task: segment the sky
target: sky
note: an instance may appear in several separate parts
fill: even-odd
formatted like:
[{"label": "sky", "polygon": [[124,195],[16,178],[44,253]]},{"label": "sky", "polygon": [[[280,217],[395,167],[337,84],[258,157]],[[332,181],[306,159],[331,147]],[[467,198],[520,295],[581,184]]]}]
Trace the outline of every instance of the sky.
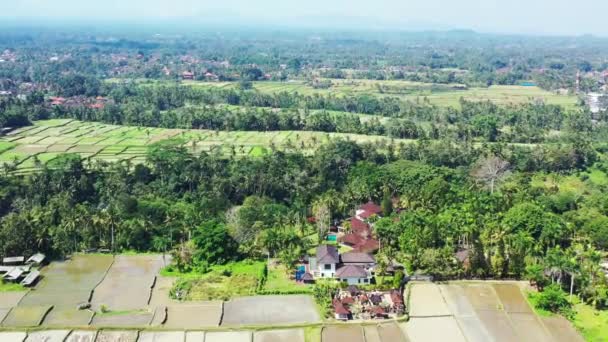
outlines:
[{"label": "sky", "polygon": [[540,35],[573,35],[590,34],[608,37],[608,26],[605,19],[608,12],[608,0],[212,0],[9,0],[0,0],[0,19],[25,22],[48,21],[152,21],[156,20],[190,22],[203,24],[280,26],[401,30],[433,30],[470,29],[481,32],[498,33],[518,33]]}]

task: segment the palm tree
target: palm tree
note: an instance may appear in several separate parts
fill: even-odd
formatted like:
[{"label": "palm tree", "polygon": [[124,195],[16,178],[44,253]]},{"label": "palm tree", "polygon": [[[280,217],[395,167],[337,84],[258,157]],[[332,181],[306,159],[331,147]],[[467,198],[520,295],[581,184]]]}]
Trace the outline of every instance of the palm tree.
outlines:
[{"label": "palm tree", "polygon": [[156,251],[162,251],[163,261],[164,266],[166,266],[166,254],[167,246],[169,245],[169,241],[166,237],[160,236],[154,236],[152,241],[153,247]]}]

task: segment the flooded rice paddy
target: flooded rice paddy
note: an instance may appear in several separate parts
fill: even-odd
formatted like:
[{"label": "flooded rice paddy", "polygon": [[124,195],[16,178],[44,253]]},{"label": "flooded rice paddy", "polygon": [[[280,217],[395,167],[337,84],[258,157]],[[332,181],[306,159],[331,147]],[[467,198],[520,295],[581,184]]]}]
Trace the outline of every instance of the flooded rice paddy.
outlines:
[{"label": "flooded rice paddy", "polygon": [[222,326],[261,325],[310,323],[321,322],[313,298],[306,295],[293,295],[291,296],[257,296],[236,298],[224,303],[224,313],[222,321]]},{"label": "flooded rice paddy", "polygon": [[144,255],[140,256],[116,256],[113,264],[109,271],[101,283],[95,289],[91,303],[94,310],[98,310],[103,305],[112,310],[118,311],[137,310],[142,308],[148,305],[155,280],[160,270],[164,265],[162,256],[157,256]]},{"label": "flooded rice paddy", "polygon": [[[277,342],[282,341],[299,342],[310,341],[303,328],[255,331],[217,331],[218,327],[227,330],[244,326],[320,323],[321,320],[311,296],[258,296],[237,298],[227,302],[216,301],[180,302],[169,298],[169,292],[175,279],[157,276],[164,263],[161,256],[154,255],[134,256],[78,255],[67,261],[54,263],[42,271],[43,277],[37,287],[27,292],[14,292],[0,293],[0,325],[4,328],[27,328],[41,326],[47,329],[63,329],[70,327],[82,330],[44,330],[36,333],[0,332],[0,341],[14,342],[44,341],[91,342],[214,342]],[[484,341],[578,342],[583,340],[568,321],[559,317],[539,317],[532,311],[518,282],[454,282],[445,284],[423,283],[412,284],[409,298],[410,320],[404,323],[352,324],[327,325],[316,328],[322,342],[346,341],[353,342],[383,342]],[[93,304],[91,310],[78,310],[76,305],[89,301]],[[111,311],[101,314],[101,306]],[[151,327],[160,331],[145,331]],[[193,331],[207,329],[215,331]]]},{"label": "flooded rice paddy", "polygon": [[[521,288],[521,283],[456,282],[447,284],[417,283],[411,285],[410,311],[412,316],[409,322],[401,324],[403,330],[412,342],[443,341],[464,341],[473,342],[494,341],[498,342],[521,341],[539,342],[552,341],[566,341],[560,336],[569,336],[569,340],[580,341],[580,336],[566,319],[546,322],[535,314],[525,298]],[[564,331],[558,335],[554,331]]]}]

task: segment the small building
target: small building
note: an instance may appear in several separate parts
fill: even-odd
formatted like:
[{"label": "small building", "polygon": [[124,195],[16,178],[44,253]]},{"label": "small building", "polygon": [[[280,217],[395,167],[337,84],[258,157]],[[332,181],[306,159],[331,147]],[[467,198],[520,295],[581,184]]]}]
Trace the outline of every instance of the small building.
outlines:
[{"label": "small building", "polygon": [[315,282],[315,280],[312,274],[308,272],[305,272],[301,278],[302,282],[307,284],[311,284]]},{"label": "small building", "polygon": [[6,274],[7,273],[15,268],[14,266],[0,266],[0,273]]},{"label": "small building", "polygon": [[333,302],[334,313],[335,319],[340,320],[344,320],[344,321],[348,320],[350,315],[352,314],[350,312],[339,299],[334,299]]},{"label": "small building", "polygon": [[380,306],[373,306],[369,311],[372,318],[380,319],[384,319],[388,318],[388,315],[386,311]]},{"label": "small building", "polygon": [[375,258],[371,255],[366,253],[356,252],[351,251],[351,252],[344,253],[340,255],[340,260],[343,266],[350,265],[361,266],[365,268],[372,268],[375,266],[376,262]]},{"label": "small building", "polygon": [[362,205],[356,210],[356,215],[354,216],[360,220],[364,221],[368,219],[374,215],[378,215],[377,216],[382,214],[382,210],[381,206],[378,205],[370,201],[370,202],[367,203]]},{"label": "small building", "polygon": [[184,71],[182,74],[182,79],[185,80],[194,80],[195,75],[194,74],[193,72],[188,71]]},{"label": "small building", "polygon": [[22,256],[18,256],[16,257],[7,257],[3,259],[3,264],[8,266],[15,265],[20,265],[24,263],[25,259],[26,258]]},{"label": "small building", "polygon": [[39,278],[40,276],[40,272],[37,270],[35,270],[27,275],[21,282],[21,285],[28,287],[33,286]]},{"label": "small building", "polygon": [[25,263],[29,265],[41,265],[45,262],[46,258],[47,257],[43,254],[41,253],[37,253],[28,258],[28,259]]},{"label": "small building", "polygon": [[405,311],[405,305],[402,294],[397,290],[391,290],[390,295],[390,302],[392,306],[393,312],[400,315],[401,313],[402,315]]},{"label": "small building", "polygon": [[[335,246],[323,244],[317,247],[316,256],[311,262],[311,267],[320,277],[325,278],[333,278],[336,274],[336,269],[339,262],[339,254],[337,249]],[[317,267],[313,267],[313,260],[316,266]]]},{"label": "small building", "polygon": [[361,284],[370,284],[372,277],[371,273],[362,266],[351,265],[347,265],[339,268],[335,275],[340,281],[345,282],[350,285]]},{"label": "small building", "polygon": [[49,98],[51,106],[60,106],[65,104],[66,100],[65,98],[61,97],[51,97]]},{"label": "small building", "polygon": [[22,269],[18,267],[15,267],[4,275],[3,278],[4,280],[13,282],[17,281],[24,275],[25,271]]},{"label": "small building", "polygon": [[218,81],[220,77],[215,74],[210,72],[206,72],[205,74],[205,78],[208,80],[213,81]]}]

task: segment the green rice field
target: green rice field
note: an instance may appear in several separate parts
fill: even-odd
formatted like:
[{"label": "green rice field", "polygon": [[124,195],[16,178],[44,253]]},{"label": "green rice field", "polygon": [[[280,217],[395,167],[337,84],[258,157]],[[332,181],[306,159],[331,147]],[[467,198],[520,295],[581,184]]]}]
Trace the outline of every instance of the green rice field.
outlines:
[{"label": "green rice field", "polygon": [[[281,92],[298,93],[303,95],[324,94],[330,94],[338,96],[361,96],[365,95],[398,97],[409,101],[421,103],[425,100],[432,104],[439,106],[449,106],[458,107],[460,98],[472,101],[491,101],[497,104],[517,104],[541,100],[548,104],[562,105],[568,107],[573,107],[577,105],[577,97],[557,94],[547,91],[535,86],[507,86],[497,85],[484,88],[470,88],[460,89],[461,85],[438,85],[426,83],[406,81],[384,81],[353,79],[339,80],[331,79],[332,85],[329,89],[316,89],[302,81],[274,82],[267,81],[254,83],[254,89],[267,93],[276,93]],[[188,81],[183,83],[195,86],[211,86],[227,88],[236,87],[236,83],[222,82],[211,83],[207,82]]]},{"label": "green rice field", "polygon": [[[281,150],[299,150],[310,154],[320,145],[332,139],[340,138],[360,142],[390,142],[389,138],[381,136],[303,131],[276,131],[270,132],[236,131],[186,130],[111,125],[99,123],[54,119],[34,122],[34,125],[15,130],[0,138],[0,166],[12,168],[19,173],[28,173],[44,165],[51,167],[64,155],[77,155],[92,161],[105,161],[112,162],[129,160],[134,163],[143,163],[149,146],[164,140],[175,139],[194,153],[204,152],[240,156],[246,155],[259,156],[269,153],[274,149]],[[395,142],[409,142],[409,140],[397,140]]]}]

